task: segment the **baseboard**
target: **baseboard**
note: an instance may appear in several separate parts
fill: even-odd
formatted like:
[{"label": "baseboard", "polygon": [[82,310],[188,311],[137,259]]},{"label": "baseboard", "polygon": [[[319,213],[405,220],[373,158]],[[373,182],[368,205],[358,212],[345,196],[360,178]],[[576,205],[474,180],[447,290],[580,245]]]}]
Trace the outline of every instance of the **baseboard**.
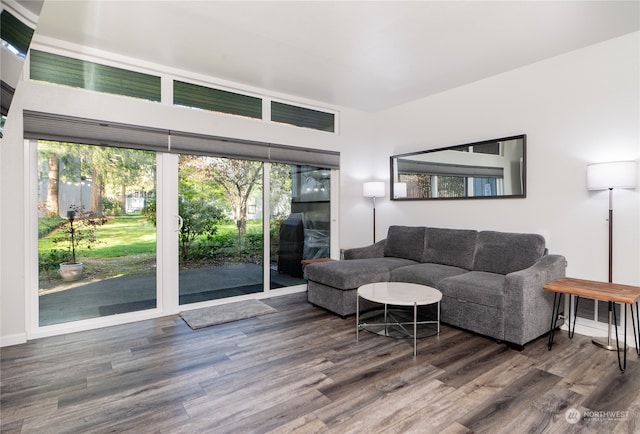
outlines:
[{"label": "baseboard", "polygon": [[0,347],[5,347],[22,344],[27,342],[27,337],[26,333],[21,333],[17,334],[4,336],[0,336]]},{"label": "baseboard", "polygon": [[[596,324],[594,327],[590,324],[581,324],[577,322],[576,323],[574,331],[577,334],[589,337],[598,338],[606,338],[607,336],[606,324]],[[627,346],[635,348],[635,343],[633,334],[633,330],[627,330]],[[618,327],[618,331],[620,340],[622,342],[624,338],[624,331],[622,327]],[[568,327],[566,321],[561,327],[562,332],[568,332]],[[615,332],[612,332],[614,338],[615,340]]]}]

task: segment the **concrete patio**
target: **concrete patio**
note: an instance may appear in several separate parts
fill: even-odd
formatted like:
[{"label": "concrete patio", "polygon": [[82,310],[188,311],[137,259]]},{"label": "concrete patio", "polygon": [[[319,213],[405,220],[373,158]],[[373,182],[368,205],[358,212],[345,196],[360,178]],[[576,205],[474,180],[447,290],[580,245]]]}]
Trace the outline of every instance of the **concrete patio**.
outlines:
[{"label": "concrete patio", "polygon": [[[80,281],[60,287],[54,291],[49,291],[39,297],[40,326],[49,325],[155,308],[156,304],[156,273],[148,273],[84,282]],[[232,264],[218,267],[179,271],[180,305],[254,293],[263,292],[262,266],[257,264]],[[280,273],[271,269],[271,289],[303,284],[305,280]]]}]

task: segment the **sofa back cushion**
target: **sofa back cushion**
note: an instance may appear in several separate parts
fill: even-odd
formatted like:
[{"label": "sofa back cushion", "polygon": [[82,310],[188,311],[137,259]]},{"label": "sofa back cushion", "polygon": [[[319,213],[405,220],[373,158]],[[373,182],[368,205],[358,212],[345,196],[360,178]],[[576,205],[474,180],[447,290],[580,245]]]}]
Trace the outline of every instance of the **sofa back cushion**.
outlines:
[{"label": "sofa back cushion", "polygon": [[473,270],[490,272],[502,274],[506,274],[524,269],[529,267],[539,260],[545,254],[545,238],[537,234],[509,233],[489,231],[481,231],[478,235],[478,239],[473,264]]},{"label": "sofa back cushion", "polygon": [[427,228],[426,233],[426,246],[422,260],[422,262],[446,265],[462,268],[468,270],[472,270],[478,232],[474,230],[444,229],[437,228]]},{"label": "sofa back cushion", "polygon": [[425,227],[391,226],[389,228],[384,250],[384,257],[394,257],[414,260],[420,262],[422,258],[425,244]]}]

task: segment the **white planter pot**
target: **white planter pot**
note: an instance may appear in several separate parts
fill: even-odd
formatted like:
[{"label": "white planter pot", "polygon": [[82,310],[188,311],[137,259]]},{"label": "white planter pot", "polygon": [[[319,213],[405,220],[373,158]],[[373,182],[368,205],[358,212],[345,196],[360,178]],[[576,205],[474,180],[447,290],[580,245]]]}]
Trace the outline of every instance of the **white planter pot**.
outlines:
[{"label": "white planter pot", "polygon": [[79,280],[83,275],[83,263],[77,263],[73,264],[69,263],[61,263],[59,270],[60,274],[62,277],[63,281],[72,281]]}]

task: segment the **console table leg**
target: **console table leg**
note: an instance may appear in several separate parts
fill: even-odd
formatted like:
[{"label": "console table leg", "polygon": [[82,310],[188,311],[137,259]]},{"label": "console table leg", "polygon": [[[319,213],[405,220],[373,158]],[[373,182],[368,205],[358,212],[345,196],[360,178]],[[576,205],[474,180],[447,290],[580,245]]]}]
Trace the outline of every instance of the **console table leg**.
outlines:
[{"label": "console table leg", "polygon": [[626,340],[627,316],[625,312],[624,333],[624,341],[622,350],[624,353],[623,358],[623,362],[621,362],[620,355],[620,351],[621,351],[620,347],[618,331],[616,310],[614,304],[613,309],[614,324],[616,340],[616,345],[618,364],[621,372],[624,372],[626,368],[626,355],[627,357]]},{"label": "console table leg", "polygon": [[634,316],[633,302],[631,305],[630,303],[630,309],[632,324],[632,326],[634,334],[634,341],[636,349],[636,352],[638,352],[638,341],[636,328],[636,324]]},{"label": "console table leg", "polygon": [[556,320],[559,314],[560,304],[562,297],[562,293],[554,292],[554,301],[553,305],[552,312],[550,327],[548,341],[548,350],[550,351],[552,347],[555,330],[555,326]]},{"label": "console table leg", "polygon": [[569,338],[572,339],[574,335],[575,331],[575,322],[576,324],[578,305],[580,297],[576,296],[575,306],[573,312],[573,331],[571,328],[571,302],[569,303],[570,305],[569,320]]},{"label": "console table leg", "polygon": [[640,319],[639,315],[640,305],[637,301],[636,304],[636,317],[634,321],[633,304],[634,303],[630,304],[632,324],[633,329],[634,333],[634,340],[635,342],[637,355],[640,356],[640,348],[638,338],[638,334],[640,334]]}]

